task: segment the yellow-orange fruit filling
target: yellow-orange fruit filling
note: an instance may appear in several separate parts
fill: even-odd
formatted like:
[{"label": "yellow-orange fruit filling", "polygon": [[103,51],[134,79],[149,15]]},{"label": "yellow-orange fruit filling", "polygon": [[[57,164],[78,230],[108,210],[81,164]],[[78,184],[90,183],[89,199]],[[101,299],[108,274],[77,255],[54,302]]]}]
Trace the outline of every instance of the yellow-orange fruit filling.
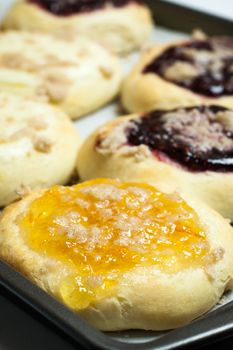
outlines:
[{"label": "yellow-orange fruit filling", "polygon": [[25,214],[20,220],[20,225],[24,234],[24,238],[28,246],[35,251],[60,261],[70,267],[75,272],[61,283],[59,292],[62,299],[73,308],[80,309],[85,308],[92,302],[100,299],[112,292],[124,275],[129,271],[139,266],[153,266],[166,273],[173,273],[189,267],[204,267],[209,255],[209,246],[203,228],[195,211],[180,197],[176,194],[169,195],[162,193],[150,185],[134,183],[123,183],[116,180],[98,179],[70,187],[56,186],[46,191],[39,197],[33,201]]}]

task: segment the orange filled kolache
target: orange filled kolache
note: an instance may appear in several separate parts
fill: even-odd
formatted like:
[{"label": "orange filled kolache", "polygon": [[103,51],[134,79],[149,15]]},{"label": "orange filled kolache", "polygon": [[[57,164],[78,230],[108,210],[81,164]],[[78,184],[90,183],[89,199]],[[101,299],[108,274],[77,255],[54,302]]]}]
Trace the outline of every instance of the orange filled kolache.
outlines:
[{"label": "orange filled kolache", "polygon": [[56,186],[49,189],[35,192],[5,209],[0,222],[0,256],[45,290],[61,300],[93,325],[103,330],[142,329],[160,330],[178,327],[189,322],[208,310],[217,303],[224,291],[232,286],[233,260],[233,229],[221,216],[202,204],[189,199],[185,200],[176,193],[166,194],[147,184],[133,183],[124,183],[117,180],[97,179],[70,187]]}]

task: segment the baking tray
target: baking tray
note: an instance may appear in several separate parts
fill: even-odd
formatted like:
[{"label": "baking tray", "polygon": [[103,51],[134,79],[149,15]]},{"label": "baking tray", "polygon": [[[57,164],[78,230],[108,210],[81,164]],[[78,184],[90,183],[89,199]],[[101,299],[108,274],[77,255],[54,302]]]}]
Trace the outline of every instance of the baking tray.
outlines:
[{"label": "baking tray", "polygon": [[209,313],[188,325],[173,331],[164,332],[154,340],[149,341],[137,342],[120,341],[109,336],[108,333],[102,333],[90,326],[84,321],[77,316],[77,314],[69,309],[54,298],[29,281],[11,267],[0,261],[0,285],[31,307],[52,323],[84,349],[109,350],[163,350],[184,349],[188,347],[196,348],[205,342],[205,344],[214,342],[223,339],[232,335],[233,331],[233,302],[228,303],[216,310]]},{"label": "baking tray", "polygon": [[[233,300],[233,294],[224,300],[225,304],[213,310],[187,326],[173,331],[165,332],[152,332],[136,331],[107,333],[103,333],[93,328],[84,321],[78,317],[78,315],[55,299],[33,284],[12,268],[3,262],[0,262],[0,288],[5,291],[9,296],[13,294],[20,304],[25,305],[31,310],[42,316],[41,322],[55,326],[59,333],[67,337],[75,343],[77,348],[90,349],[117,350],[151,350],[155,349],[162,350],[167,350],[189,348],[195,348],[224,339],[233,335]],[[163,41],[187,37],[186,33],[190,33],[195,26],[201,28],[208,34],[215,35],[224,34],[233,35],[233,22],[214,16],[163,1],[153,0],[146,1],[151,8],[155,16],[157,24],[176,31],[177,32],[161,29],[156,29],[156,37]],[[117,116],[116,105],[112,104],[99,111],[93,115],[82,119],[76,123],[79,130],[83,138],[89,134],[95,127],[104,122]],[[130,57],[127,62],[124,62],[125,72],[129,69],[133,62],[138,59],[138,53]]]}]

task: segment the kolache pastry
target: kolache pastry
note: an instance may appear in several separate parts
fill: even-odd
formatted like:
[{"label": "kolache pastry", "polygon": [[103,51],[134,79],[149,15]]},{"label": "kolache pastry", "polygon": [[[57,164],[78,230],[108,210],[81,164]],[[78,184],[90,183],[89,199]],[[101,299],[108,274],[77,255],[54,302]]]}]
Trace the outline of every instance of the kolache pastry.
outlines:
[{"label": "kolache pastry", "polygon": [[212,104],[224,106],[228,108],[233,108],[233,37],[212,37],[214,38],[192,39],[188,41],[154,47],[146,51],[125,80],[122,89],[122,103],[124,108],[131,112],[138,112],[149,111],[155,109],[170,109],[184,106],[186,107],[201,104]]},{"label": "kolache pastry", "polygon": [[18,0],[6,17],[3,23],[3,28],[8,29],[24,30],[46,32],[70,38],[70,37],[83,35],[92,39],[102,44],[116,53],[125,54],[142,46],[152,29],[152,17],[149,9],[142,1],[136,0],[38,0]]},{"label": "kolache pastry", "polygon": [[66,41],[62,39],[55,38],[49,35],[25,32],[17,32],[12,31],[0,33],[0,91],[11,91],[28,96],[36,96],[38,99],[46,101],[59,107],[63,110],[73,119],[80,117],[102,106],[115,97],[118,92],[121,79],[121,69],[118,60],[111,54],[101,46],[87,39],[79,38],[74,40]]},{"label": "kolache pastry", "polygon": [[116,177],[126,181],[130,180],[148,182],[156,185],[160,189],[166,192],[177,191],[197,197],[218,211],[225,217],[233,220],[233,111],[221,106],[199,106],[182,108],[171,110],[158,110],[138,115],[133,115],[112,121],[101,127],[90,136],[81,147],[78,156],[77,166],[81,179],[85,180],[90,179],[94,176]]},{"label": "kolache pastry", "polygon": [[29,100],[16,95],[4,93],[0,93],[0,158],[0,207],[4,206],[15,200],[20,198],[24,193],[36,188],[41,188],[57,184],[65,184],[69,179],[74,171],[79,143],[79,138],[75,129],[69,118],[62,112],[47,104]]},{"label": "kolache pastry", "polygon": [[162,330],[182,326],[207,311],[217,303],[225,290],[232,288],[233,259],[233,229],[226,220],[210,208],[193,200],[186,201],[177,194],[166,194],[147,184],[139,183],[123,183],[117,180],[96,179],[71,187],[56,186],[45,190],[35,191],[20,201],[6,208],[1,216],[0,229],[0,256],[32,281],[76,311],[82,317],[101,330],[110,331],[134,329]]}]

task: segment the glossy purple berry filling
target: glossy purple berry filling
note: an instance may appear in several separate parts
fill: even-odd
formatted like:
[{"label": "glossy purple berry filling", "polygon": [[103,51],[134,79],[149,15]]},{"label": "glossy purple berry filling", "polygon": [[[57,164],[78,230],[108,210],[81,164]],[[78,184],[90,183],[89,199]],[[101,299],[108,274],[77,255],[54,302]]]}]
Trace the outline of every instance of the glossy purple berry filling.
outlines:
[{"label": "glossy purple berry filling", "polygon": [[171,47],[166,50],[158,57],[146,66],[143,72],[146,74],[150,73],[154,73],[166,80],[199,94],[210,97],[218,97],[224,95],[233,95],[233,38],[229,37],[215,38],[204,40],[194,40],[185,44]]},{"label": "glossy purple berry filling", "polygon": [[128,145],[134,146],[147,145],[158,159],[166,159],[174,162],[190,171],[200,172],[203,171],[229,172],[233,171],[233,111],[217,106],[199,106],[201,107],[182,108],[169,111],[158,110],[147,114],[136,120],[131,121],[126,131]]},{"label": "glossy purple berry filling", "polygon": [[140,0],[28,0],[28,2],[34,3],[38,5],[44,9],[56,15],[61,16],[67,16],[72,15],[78,13],[82,13],[89,12],[101,9],[107,6],[107,5],[111,5],[115,7],[122,7],[132,2],[140,3]]}]

